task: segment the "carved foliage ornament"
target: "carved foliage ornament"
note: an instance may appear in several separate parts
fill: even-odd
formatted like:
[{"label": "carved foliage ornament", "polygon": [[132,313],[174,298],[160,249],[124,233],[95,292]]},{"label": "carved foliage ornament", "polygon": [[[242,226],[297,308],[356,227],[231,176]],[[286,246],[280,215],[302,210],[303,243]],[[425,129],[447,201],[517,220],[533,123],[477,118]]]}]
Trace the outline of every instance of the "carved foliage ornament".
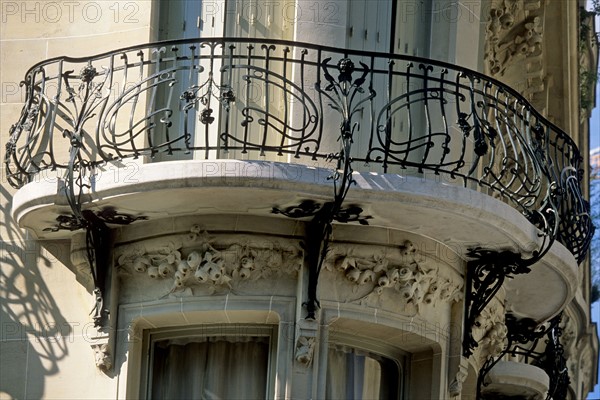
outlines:
[{"label": "carved foliage ornament", "polygon": [[396,292],[405,303],[417,306],[421,304],[434,304],[438,301],[459,301],[462,295],[462,284],[452,279],[440,275],[438,269],[428,269],[422,266],[416,255],[416,249],[411,242],[407,241],[400,248],[401,260],[395,260],[382,253],[366,257],[353,255],[352,250],[344,250],[338,247],[328,253],[325,263],[326,269],[343,275],[345,279],[354,285],[354,292],[364,288],[367,293],[358,300],[363,299],[370,295],[381,295],[386,292],[391,293]]},{"label": "carved foliage ornament", "polygon": [[499,356],[503,352],[507,345],[508,341],[508,329],[505,323],[504,310],[498,303],[490,303],[475,320],[473,334],[479,345],[476,350],[481,366],[487,359]]},{"label": "carved foliage ornament", "polygon": [[542,44],[543,28],[542,17],[529,15],[529,10],[525,10],[523,1],[515,0],[505,0],[490,10],[487,28],[487,37],[485,58],[492,75],[503,75],[506,70],[516,59],[534,57],[540,55],[542,51]]},{"label": "carved foliage ornament", "polygon": [[95,363],[97,368],[101,370],[106,371],[112,369],[112,363],[109,351],[109,346],[107,343],[95,344],[91,346],[94,352]]},{"label": "carved foliage ornament", "polygon": [[300,336],[297,341],[296,346],[295,353],[295,357],[298,362],[306,366],[310,366],[312,362],[313,358],[314,351],[315,345],[315,337]]},{"label": "carved foliage ornament", "polygon": [[278,276],[283,274],[290,275],[295,275],[300,268],[302,261],[302,257],[300,249],[293,246],[283,246],[276,242],[271,242],[267,245],[261,242],[225,244],[220,244],[197,226],[193,226],[190,232],[188,239],[192,241],[194,250],[190,251],[185,255],[182,251],[183,244],[171,242],[158,249],[150,251],[140,247],[127,249],[118,259],[118,267],[139,274],[145,274],[153,279],[162,280],[172,280],[172,292],[196,285],[207,285],[213,293],[219,289],[232,289],[235,282]]}]

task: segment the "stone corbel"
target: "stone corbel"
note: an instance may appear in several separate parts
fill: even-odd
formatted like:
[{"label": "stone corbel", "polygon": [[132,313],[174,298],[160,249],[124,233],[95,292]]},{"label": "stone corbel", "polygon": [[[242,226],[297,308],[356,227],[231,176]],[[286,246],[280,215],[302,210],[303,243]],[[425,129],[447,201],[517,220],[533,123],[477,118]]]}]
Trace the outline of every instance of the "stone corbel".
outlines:
[{"label": "stone corbel", "polygon": [[94,353],[94,358],[96,367],[103,372],[107,373],[112,370],[113,364],[113,360],[114,352],[112,348],[112,342],[109,334],[97,331],[95,335],[88,339],[91,341],[91,347]]},{"label": "stone corbel", "polygon": [[468,375],[468,368],[469,366],[468,359],[464,357],[460,357],[460,361],[458,366],[458,370],[455,375],[453,380],[449,383],[448,392],[451,397],[455,397],[460,398],[463,386],[463,382],[464,383]]},{"label": "stone corbel", "polygon": [[315,320],[303,319],[298,322],[296,329],[295,352],[295,360],[306,367],[310,367],[312,365],[318,332],[318,322]]},{"label": "stone corbel", "polygon": [[87,245],[85,237],[85,233],[78,233],[73,236],[71,240],[70,259],[77,282],[78,282],[90,292],[94,289],[92,274],[87,255]]},{"label": "stone corbel", "polygon": [[70,259],[75,269],[76,278],[94,297],[95,308],[98,307],[102,309],[102,313],[106,316],[102,322],[102,326],[95,326],[87,331],[92,334],[85,338],[90,342],[90,346],[93,351],[95,364],[98,369],[105,373],[109,373],[112,369],[114,364],[113,357],[114,340],[113,333],[115,328],[113,317],[117,311],[117,283],[115,278],[110,269],[107,278],[107,284],[105,296],[99,296],[97,289],[94,289],[93,280],[90,270],[89,260],[87,256],[87,246],[85,237],[85,233],[78,233],[73,236],[71,243],[71,248]]}]

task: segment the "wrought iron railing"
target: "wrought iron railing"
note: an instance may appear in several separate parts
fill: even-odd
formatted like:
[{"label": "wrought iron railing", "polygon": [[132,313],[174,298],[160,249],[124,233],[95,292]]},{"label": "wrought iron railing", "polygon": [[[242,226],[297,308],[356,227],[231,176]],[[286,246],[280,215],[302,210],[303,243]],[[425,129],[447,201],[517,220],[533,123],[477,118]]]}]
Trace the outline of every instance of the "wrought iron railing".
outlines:
[{"label": "wrought iron railing", "polygon": [[337,49],[302,43],[271,40],[215,38],[173,41],[142,45],[81,59],[62,57],[38,63],[25,76],[26,103],[18,121],[12,128],[6,151],[6,165],[9,182],[17,189],[45,170],[85,170],[112,161],[145,156],[163,161],[173,157],[256,159],[333,166],[344,155],[339,152],[340,128],[352,140],[351,154],[354,170],[424,175],[429,174],[488,192],[516,208],[548,235],[558,225],[558,237],[580,261],[587,251],[593,230],[588,205],[581,195],[581,157],[575,144],[564,132],[537,113],[521,95],[492,78],[467,69],[427,59],[397,55]]}]

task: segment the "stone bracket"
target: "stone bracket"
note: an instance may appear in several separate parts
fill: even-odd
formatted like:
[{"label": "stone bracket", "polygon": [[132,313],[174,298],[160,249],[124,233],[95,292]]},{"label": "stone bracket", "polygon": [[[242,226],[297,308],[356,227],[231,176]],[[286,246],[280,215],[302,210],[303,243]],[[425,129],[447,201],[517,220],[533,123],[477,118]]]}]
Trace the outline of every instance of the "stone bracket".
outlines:
[{"label": "stone bracket", "polygon": [[306,367],[310,367],[312,365],[317,338],[319,325],[317,321],[306,319],[300,319],[296,327],[295,352],[295,360]]}]

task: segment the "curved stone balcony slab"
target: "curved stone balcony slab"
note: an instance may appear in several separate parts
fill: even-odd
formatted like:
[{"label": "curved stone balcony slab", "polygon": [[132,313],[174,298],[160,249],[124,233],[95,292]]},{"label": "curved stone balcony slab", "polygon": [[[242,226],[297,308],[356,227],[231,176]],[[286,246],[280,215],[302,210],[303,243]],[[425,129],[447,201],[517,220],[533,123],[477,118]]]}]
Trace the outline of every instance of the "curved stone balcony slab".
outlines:
[{"label": "curved stone balcony slab", "polygon": [[[580,262],[586,253],[593,232],[588,204],[581,195],[581,155],[569,136],[534,110],[522,95],[484,74],[441,62],[408,56],[338,49],[296,42],[256,39],[207,38],[170,41],[136,46],[82,59],[61,57],[38,63],[25,74],[26,98],[22,114],[12,128],[6,152],[6,166],[9,182],[18,189],[39,175],[53,170],[65,176],[69,205],[78,207],[93,170],[107,163],[149,157],[161,162],[172,158],[269,160],[337,168],[351,158],[348,168],[363,172],[435,175],[495,196],[525,215],[531,225],[564,243]],[[341,141],[349,147],[340,149]]]},{"label": "curved stone balcony slab", "polygon": [[490,372],[486,378],[485,386],[483,387],[482,394],[484,399],[511,398],[523,398],[541,400],[545,399],[549,388],[549,379],[547,374],[542,369],[532,365],[510,361],[500,361]]},{"label": "curved stone balcony slab", "polygon": [[[115,170],[107,169],[93,185],[93,191],[84,193],[87,209],[100,211],[109,208],[134,217],[145,216],[151,221],[133,222],[141,227],[149,223],[189,215],[233,214],[261,217],[264,224],[271,224],[276,219],[285,218],[272,213],[273,206],[284,207],[297,204],[303,200],[328,201],[333,183],[327,179],[329,170],[281,163],[242,161],[187,161],[140,164],[134,182],[116,178]],[[347,204],[360,206],[370,218],[368,226],[353,224],[335,225],[367,242],[371,229],[384,228],[393,231],[401,231],[429,238],[446,246],[460,257],[466,258],[469,249],[482,246],[528,253],[540,246],[539,231],[514,209],[501,201],[479,192],[454,185],[415,177],[357,172],[354,176],[356,184],[347,197]],[[510,299],[510,307],[516,315],[543,321],[553,316],[573,298],[577,285],[577,266],[572,254],[556,241],[546,256],[531,268],[530,274],[507,281],[507,290],[514,292]],[[40,239],[55,239],[71,237],[70,230],[47,230],[57,224],[56,215],[69,215],[70,209],[55,180],[27,184],[16,193],[13,202],[13,216],[20,226],[28,228]],[[532,284],[542,280],[544,285]]]}]

